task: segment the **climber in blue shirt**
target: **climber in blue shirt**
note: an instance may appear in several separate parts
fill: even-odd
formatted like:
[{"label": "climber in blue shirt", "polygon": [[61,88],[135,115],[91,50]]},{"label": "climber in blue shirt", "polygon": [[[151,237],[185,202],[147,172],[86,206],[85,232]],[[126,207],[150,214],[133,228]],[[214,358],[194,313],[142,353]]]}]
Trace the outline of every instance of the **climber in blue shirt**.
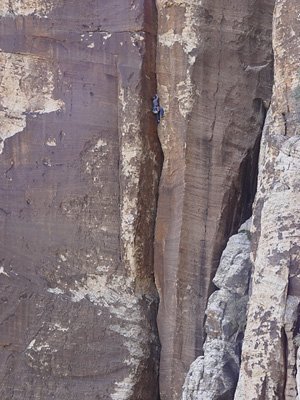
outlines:
[{"label": "climber in blue shirt", "polygon": [[157,123],[159,123],[162,117],[163,118],[164,116],[164,109],[160,106],[159,102],[159,98],[157,94],[152,98],[152,111],[155,116],[156,114]]}]

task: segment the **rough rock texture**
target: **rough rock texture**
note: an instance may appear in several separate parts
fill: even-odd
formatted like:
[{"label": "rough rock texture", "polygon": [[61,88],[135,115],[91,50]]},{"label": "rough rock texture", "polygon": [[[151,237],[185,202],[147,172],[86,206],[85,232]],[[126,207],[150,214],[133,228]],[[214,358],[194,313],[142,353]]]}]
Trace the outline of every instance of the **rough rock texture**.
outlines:
[{"label": "rough rock texture", "polygon": [[158,341],[155,322],[157,298],[153,276],[153,239],[158,180],[162,156],[149,101],[156,90],[155,75],[156,14],[153,2],[124,0],[71,0],[1,0],[0,5],[1,24],[0,47],[0,227],[0,398],[4,400],[134,399],[153,400],[157,398],[157,379]]},{"label": "rough rock texture", "polygon": [[[235,396],[235,400],[295,399],[300,392],[296,380],[296,368],[300,367],[296,359],[296,352],[299,345],[298,336],[299,328],[300,279],[299,266],[300,254],[299,250],[300,226],[299,222],[300,208],[300,181],[299,177],[300,165],[300,82],[299,78],[300,62],[300,3],[296,0],[277,0],[274,13],[273,42],[275,66],[273,97],[264,130],[259,165],[259,181],[254,210],[253,230],[254,240],[253,256],[255,268],[253,278],[253,286],[242,354],[242,363],[237,391]],[[299,369],[297,373],[299,381]]]},{"label": "rough rock texture", "polygon": [[271,95],[272,75],[271,35],[274,0],[243,0],[237,1],[217,0],[157,0],[158,16],[158,44],[157,67],[158,90],[167,114],[158,128],[164,154],[164,163],[160,186],[155,245],[155,263],[156,281],[160,297],[158,324],[161,343],[160,386],[162,400],[180,400],[185,376],[191,363],[202,353],[204,316],[207,300],[212,290],[212,280],[227,239],[251,213],[251,205],[254,195],[257,160],[255,156],[264,118],[265,110]]},{"label": "rough rock texture", "polygon": [[182,400],[220,400],[233,398],[239,373],[241,346],[246,320],[246,312],[248,297],[249,282],[252,265],[250,259],[250,225],[248,220],[240,229],[238,234],[232,236],[228,242],[227,246],[222,255],[216,275],[213,281],[219,290],[215,291],[210,297],[206,311],[206,321],[205,325],[206,339],[204,345],[204,355],[197,358],[192,364],[185,380],[183,391]]},{"label": "rough rock texture", "polygon": [[[300,179],[300,2],[295,0],[0,0],[0,358],[0,400],[180,400],[300,400],[300,292],[299,251]],[[241,223],[251,216],[259,163],[259,181],[251,225],[251,258],[254,270],[249,288],[249,227],[245,226],[235,235]],[[157,92],[166,113],[158,128],[151,111],[151,98]],[[241,360],[241,344],[244,334],[248,290],[251,294]],[[160,363],[160,389],[158,383],[159,342],[161,346]],[[158,317],[159,340],[156,324],[158,293],[160,298]],[[273,73],[272,37],[275,59],[275,77]],[[259,162],[258,155],[263,124],[264,128]]]}]

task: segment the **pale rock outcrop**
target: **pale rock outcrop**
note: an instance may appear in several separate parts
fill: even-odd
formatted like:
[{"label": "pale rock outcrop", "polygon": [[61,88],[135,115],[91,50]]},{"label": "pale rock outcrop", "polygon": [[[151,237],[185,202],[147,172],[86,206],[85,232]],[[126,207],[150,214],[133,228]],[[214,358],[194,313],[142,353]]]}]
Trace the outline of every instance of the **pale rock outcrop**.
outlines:
[{"label": "pale rock outcrop", "polygon": [[246,313],[250,275],[252,266],[250,259],[250,219],[240,229],[238,233],[230,238],[221,258],[220,264],[213,282],[219,288],[209,298],[206,314],[205,330],[207,335],[204,345],[204,355],[197,358],[192,364],[185,380],[183,391],[182,400],[217,400],[233,398],[239,373],[241,345],[246,321]]},{"label": "pale rock outcrop", "polygon": [[177,400],[181,397],[184,378],[192,362],[202,353],[203,347],[205,308],[213,287],[211,282],[228,239],[250,215],[255,189],[258,146],[265,114],[265,107],[269,106],[272,82],[272,60],[271,37],[274,0],[257,1],[253,0],[228,1],[218,0],[157,0],[158,23],[157,72],[158,93],[166,112],[165,117],[159,126],[159,134],[164,154],[164,162],[160,185],[155,241],[155,266],[156,282],[160,297],[158,325],[162,348],[160,362],[160,394],[162,400]]},{"label": "pale rock outcrop", "polygon": [[299,366],[296,360],[296,354],[298,346],[300,285],[299,264],[300,256],[299,250],[300,228],[299,220],[300,210],[300,136],[299,125],[300,99],[299,95],[300,89],[299,73],[300,63],[300,3],[296,0],[276,0],[273,28],[273,42],[275,69],[273,94],[270,108],[263,133],[259,166],[258,188],[253,213],[253,250],[254,270],[250,302],[242,354],[242,361],[238,386],[234,400],[257,400],[296,399],[298,394],[296,372]]}]

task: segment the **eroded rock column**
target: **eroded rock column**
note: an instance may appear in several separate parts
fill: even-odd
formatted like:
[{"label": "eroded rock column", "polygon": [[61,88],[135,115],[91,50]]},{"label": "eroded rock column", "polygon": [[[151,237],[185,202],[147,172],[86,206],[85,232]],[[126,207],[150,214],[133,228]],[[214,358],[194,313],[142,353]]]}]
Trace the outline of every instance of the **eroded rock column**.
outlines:
[{"label": "eroded rock column", "polygon": [[1,293],[0,306],[0,399],[118,400],[133,399],[154,400],[158,393],[157,376],[158,342],[156,327],[157,296],[153,276],[153,241],[158,179],[161,166],[161,153],[150,101],[156,90],[155,76],[156,17],[154,3],[146,1],[111,1],[12,0],[1,1],[0,70],[0,286]]},{"label": "eroded rock column", "polygon": [[300,3],[295,0],[277,0],[274,13],[273,45],[275,61],[275,81],[271,106],[264,129],[259,166],[259,181],[254,210],[253,230],[254,240],[253,256],[255,267],[253,278],[253,288],[249,306],[249,311],[242,356],[242,365],[237,392],[235,396],[236,400],[252,400],[295,399],[297,395],[296,370],[298,366],[296,360],[296,352],[298,347],[300,286],[299,265],[300,256],[299,249],[300,181],[299,177],[300,163],[300,81],[299,77],[300,59]]},{"label": "eroded rock column", "polygon": [[181,398],[183,381],[190,365],[202,352],[204,315],[208,297],[211,292],[211,282],[227,239],[251,213],[251,206],[254,194],[257,159],[255,148],[258,144],[265,115],[265,107],[269,105],[272,79],[271,29],[274,0],[259,2],[252,0],[233,2],[222,0],[185,0],[157,0],[158,18],[158,48],[157,65],[158,91],[167,115],[158,128],[164,154],[164,163],[160,186],[156,232],[155,263],[156,281],[160,297],[158,321],[161,344],[160,383],[162,400],[177,400]]}]

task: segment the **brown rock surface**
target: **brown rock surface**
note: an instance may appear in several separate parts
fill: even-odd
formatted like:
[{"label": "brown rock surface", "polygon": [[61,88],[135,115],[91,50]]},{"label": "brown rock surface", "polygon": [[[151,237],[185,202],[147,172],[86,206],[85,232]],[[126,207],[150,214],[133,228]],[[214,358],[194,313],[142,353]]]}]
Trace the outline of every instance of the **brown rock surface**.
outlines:
[{"label": "brown rock surface", "polygon": [[299,177],[300,163],[300,82],[299,78],[300,60],[300,26],[299,22],[300,4],[297,0],[277,0],[274,13],[273,41],[275,68],[273,96],[266,123],[264,128],[259,166],[260,170],[257,196],[255,201],[253,225],[253,257],[255,265],[246,331],[242,354],[242,363],[237,391],[235,396],[236,400],[253,400],[296,399],[299,394],[299,369],[298,373],[298,389],[296,375],[300,362],[295,360],[299,345],[299,307],[300,299],[299,250],[300,228],[299,224],[300,206],[300,181]]},{"label": "brown rock surface", "polygon": [[191,363],[202,352],[204,319],[206,303],[212,289],[211,281],[218,264],[221,253],[230,234],[249,216],[255,188],[256,164],[255,154],[264,118],[264,101],[267,106],[271,93],[272,71],[271,39],[273,0],[258,1],[192,0],[157,0],[158,16],[158,46],[157,69],[158,88],[162,103],[166,110],[166,117],[158,129],[164,153],[164,163],[160,186],[156,234],[155,260],[156,280],[160,296],[158,323],[162,347],[160,369],[161,400],[178,400],[181,396],[183,381]]},{"label": "brown rock surface", "polygon": [[124,0],[120,1],[5,0],[0,3],[1,24],[0,47],[0,133],[1,143],[0,166],[0,291],[0,360],[0,399],[5,400],[53,399],[60,400],[133,399],[154,400],[157,395],[157,357],[158,343],[155,320],[157,297],[153,281],[153,237],[158,178],[161,164],[161,154],[149,101],[155,90],[155,9],[152,2]]},{"label": "brown rock surface", "polygon": [[[299,272],[300,68],[300,6],[297,0],[80,0],[1,0],[0,8],[0,400],[126,400],[233,399],[237,379],[236,400],[297,400],[300,392],[300,276]],[[259,184],[253,212],[251,244],[254,268],[240,374],[240,350],[248,292],[249,242],[245,231],[227,240],[251,214],[259,162]],[[150,97],[157,91],[166,114],[158,129],[151,111]],[[158,326],[162,349],[160,359],[160,397],[158,386],[159,341],[156,326],[158,291],[160,299]],[[269,106],[273,81],[275,81],[271,105],[265,122],[266,110]],[[258,154],[262,127],[265,121],[260,158]],[[164,155],[164,161],[160,183],[157,215],[158,184]],[[221,255],[228,240],[228,245],[214,279]],[[275,78],[273,74],[272,36],[275,61]]]}]

